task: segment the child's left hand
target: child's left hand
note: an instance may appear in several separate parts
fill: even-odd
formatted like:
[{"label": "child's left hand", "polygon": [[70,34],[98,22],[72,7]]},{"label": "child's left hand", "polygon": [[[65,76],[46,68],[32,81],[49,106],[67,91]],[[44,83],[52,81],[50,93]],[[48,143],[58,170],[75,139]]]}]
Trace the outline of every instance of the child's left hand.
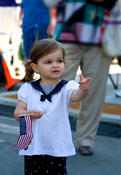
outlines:
[{"label": "child's left hand", "polygon": [[78,89],[73,90],[72,94],[71,95],[70,101],[73,102],[75,102],[83,100],[87,95],[89,91],[90,79],[90,77],[86,78],[84,78],[82,74],[80,74],[80,78],[79,85],[80,85]]},{"label": "child's left hand", "polygon": [[89,90],[90,82],[91,77],[90,79],[90,77],[84,78],[84,77],[81,73],[80,75],[80,81],[79,82],[80,86],[79,87],[82,91],[82,93],[87,94]]},{"label": "child's left hand", "polygon": [[32,110],[34,111],[30,111],[30,115],[32,119],[37,119],[41,118],[44,113],[40,111]]}]

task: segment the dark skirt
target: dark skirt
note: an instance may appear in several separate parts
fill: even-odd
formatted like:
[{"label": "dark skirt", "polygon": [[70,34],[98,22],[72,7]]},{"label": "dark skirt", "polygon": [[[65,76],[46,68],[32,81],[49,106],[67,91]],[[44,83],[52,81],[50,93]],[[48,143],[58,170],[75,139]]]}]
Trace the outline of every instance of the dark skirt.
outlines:
[{"label": "dark skirt", "polygon": [[24,156],[24,169],[25,175],[67,175],[66,166],[66,157],[55,157],[47,155],[36,155],[34,156]]}]

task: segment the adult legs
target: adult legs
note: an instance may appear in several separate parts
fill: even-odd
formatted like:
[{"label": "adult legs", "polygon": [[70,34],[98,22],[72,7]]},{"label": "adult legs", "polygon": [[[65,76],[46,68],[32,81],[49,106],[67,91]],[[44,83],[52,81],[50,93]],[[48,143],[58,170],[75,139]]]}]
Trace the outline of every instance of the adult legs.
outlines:
[{"label": "adult legs", "polygon": [[67,44],[63,43],[63,47],[64,47],[66,52],[66,56],[67,66],[64,74],[62,78],[63,79],[67,80],[71,80],[75,79],[76,73],[78,68],[80,64],[81,56],[81,52],[80,45],[76,44]]},{"label": "adult legs", "polygon": [[90,88],[89,95],[84,99],[82,103],[77,121],[76,134],[78,147],[79,146],[93,147],[94,143],[94,141],[98,126],[99,122],[100,114],[101,114],[104,102],[105,94],[106,87],[108,74],[109,66],[111,63],[112,59],[108,57],[103,53],[102,48],[95,46],[83,46],[76,44],[63,44],[64,47],[66,51],[66,60],[69,61],[69,65],[66,70],[64,76],[61,78],[68,80],[75,79],[75,77],[79,64],[81,68],[84,76],[85,77],[91,77]]},{"label": "adult legs", "polygon": [[23,29],[23,35],[24,49],[24,53],[25,59],[29,59],[29,56],[30,50],[33,44],[36,40],[44,39],[48,37],[47,34],[47,30],[48,24],[42,24],[38,25],[35,25],[35,27]]},{"label": "adult legs", "polygon": [[23,29],[23,38],[24,50],[24,54],[25,60],[29,59],[29,53],[33,43],[35,40],[35,32],[34,28],[31,28],[27,29]]},{"label": "adult legs", "polygon": [[[44,39],[48,38],[47,32],[48,24],[40,24],[38,28],[38,34],[39,34],[38,38],[35,39],[39,40],[37,39],[41,40],[39,39]],[[37,34],[36,35],[37,37]]]},{"label": "adult legs", "polygon": [[77,134],[77,143],[79,147],[84,146],[86,146],[93,147],[94,143],[94,139],[96,134],[99,122],[100,115],[102,111],[103,106],[105,97],[105,93],[107,81],[109,66],[112,60],[112,59],[108,57],[105,55],[104,54],[101,48],[96,46],[85,46],[85,52],[83,52],[83,58],[81,66],[82,68],[82,72],[85,78],[86,77],[91,77],[90,88],[89,94],[82,102],[81,110],[80,110],[78,119],[77,120],[77,126],[76,130]]}]

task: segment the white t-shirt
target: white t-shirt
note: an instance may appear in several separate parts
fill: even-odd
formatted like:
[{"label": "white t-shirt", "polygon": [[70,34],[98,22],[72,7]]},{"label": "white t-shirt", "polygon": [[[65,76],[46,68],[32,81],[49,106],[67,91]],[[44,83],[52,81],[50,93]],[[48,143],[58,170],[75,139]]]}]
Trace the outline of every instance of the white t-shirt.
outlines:
[{"label": "white t-shirt", "polygon": [[18,99],[24,101],[27,105],[27,110],[36,110],[44,112],[44,115],[39,119],[32,119],[32,124],[33,138],[31,144],[29,145],[27,150],[21,150],[19,151],[19,155],[44,155],[42,154],[61,157],[74,155],[75,154],[75,150],[72,138],[71,130],[68,116],[69,112],[70,98],[71,95],[73,90],[78,88],[79,84],[76,82],[72,80],[65,84],[60,91],[52,96],[52,100],[50,103],[46,98],[45,101],[40,101],[40,98],[42,94],[42,92],[33,88],[31,84],[30,83],[26,83],[22,85],[18,92]]}]

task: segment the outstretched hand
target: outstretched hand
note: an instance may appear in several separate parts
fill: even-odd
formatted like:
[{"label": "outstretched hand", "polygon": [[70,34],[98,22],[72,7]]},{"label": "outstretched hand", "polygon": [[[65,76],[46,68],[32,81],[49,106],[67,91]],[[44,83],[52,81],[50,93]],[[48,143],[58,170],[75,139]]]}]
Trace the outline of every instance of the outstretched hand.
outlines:
[{"label": "outstretched hand", "polygon": [[90,84],[90,77],[84,78],[84,77],[81,73],[80,75],[80,79],[79,84],[80,86],[79,87],[83,92],[88,93]]},{"label": "outstretched hand", "polygon": [[83,100],[87,95],[89,91],[90,81],[90,77],[86,78],[84,78],[84,77],[81,73],[80,75],[79,88],[74,90],[73,91],[71,95],[71,99],[70,97],[71,102],[75,102]]}]

